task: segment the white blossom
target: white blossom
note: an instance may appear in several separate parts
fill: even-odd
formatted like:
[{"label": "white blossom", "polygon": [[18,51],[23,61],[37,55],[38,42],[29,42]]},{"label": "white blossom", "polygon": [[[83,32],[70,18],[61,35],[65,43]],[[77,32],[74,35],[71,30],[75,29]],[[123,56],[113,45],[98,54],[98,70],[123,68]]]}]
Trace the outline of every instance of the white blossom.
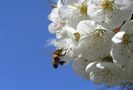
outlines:
[{"label": "white blossom", "polygon": [[58,11],[60,9],[56,8],[53,8],[51,11],[51,12],[48,17],[49,20],[55,23],[55,22],[59,22],[61,20],[59,16]]},{"label": "white blossom", "polygon": [[123,22],[125,20],[129,19],[131,16],[133,10],[130,9],[131,6],[132,8],[133,2],[132,0],[89,0],[88,5],[88,12],[87,12],[88,14],[93,20],[104,23],[107,23],[113,28],[120,26]]},{"label": "white blossom", "polygon": [[53,42],[51,43],[56,47],[57,51],[59,49],[63,49],[63,56],[59,56],[60,60],[65,61],[68,65],[68,63],[72,62],[73,68],[75,72],[84,78],[92,81],[96,84],[103,84],[108,86],[123,85],[123,83],[127,82],[129,83],[133,83],[133,28],[133,20],[131,20],[131,16],[133,19],[133,0],[58,0],[57,3],[54,8],[52,8],[51,12],[48,16],[48,18],[51,22],[48,27],[50,33],[54,34],[55,38]]},{"label": "white blossom", "polygon": [[88,64],[88,60],[84,59],[80,57],[78,58],[77,59],[77,60],[73,62],[73,68],[76,73],[86,79],[89,79],[89,76],[86,71],[86,67]]},{"label": "white blossom", "polygon": [[64,5],[73,5],[77,3],[81,3],[85,1],[88,1],[86,0],[61,0]]},{"label": "white blossom", "polygon": [[86,67],[86,71],[88,74],[90,78],[90,81],[91,79],[94,83],[99,84],[103,84],[111,86],[116,85],[118,85],[122,83],[125,77],[125,73],[113,63],[109,62],[93,62],[87,65],[89,66]]},{"label": "white blossom", "polygon": [[51,33],[55,34],[57,31],[62,30],[65,24],[66,23],[53,23],[49,24],[48,28],[50,33]]},{"label": "white blossom", "polygon": [[115,63],[120,67],[124,70],[123,71],[127,73],[127,79],[125,79],[129,82],[132,82],[133,84],[133,71],[132,73],[133,67],[133,21],[127,21],[125,25],[122,27],[120,32],[119,32],[112,38],[113,44],[111,52],[112,56],[114,60],[114,64]]},{"label": "white blossom", "polygon": [[112,32],[111,34],[110,30],[107,30],[93,21],[87,20],[85,21],[81,21],[77,27],[77,31],[80,32],[81,36],[81,38],[77,47],[76,48],[78,51],[77,52],[79,51],[82,57],[90,61],[90,62],[95,60],[99,60],[99,58],[102,58],[108,56],[110,54],[111,44]]},{"label": "white blossom", "polygon": [[111,52],[112,55],[115,63],[116,63],[122,67],[129,64],[129,63],[133,62],[133,21],[127,21],[127,22],[121,29],[121,31],[116,34],[112,39],[113,44]]},{"label": "white blossom", "polygon": [[62,17],[61,19],[58,13],[59,8],[58,10],[58,8],[56,8],[52,9],[52,10],[48,17],[51,22],[52,20],[52,23],[48,26],[49,32],[54,33],[54,34],[59,30],[60,30],[64,27],[66,23],[64,19],[63,21]]},{"label": "white blossom", "polygon": [[[87,14],[87,2],[86,1],[82,2],[82,3],[77,0],[78,1],[73,1],[73,0],[71,1],[75,4],[68,4],[63,6],[59,8],[59,14],[60,18],[63,18],[61,19],[66,20],[67,24],[68,25],[76,29],[78,23],[83,20],[89,19],[89,16]],[[72,2],[68,0],[67,2]]]}]

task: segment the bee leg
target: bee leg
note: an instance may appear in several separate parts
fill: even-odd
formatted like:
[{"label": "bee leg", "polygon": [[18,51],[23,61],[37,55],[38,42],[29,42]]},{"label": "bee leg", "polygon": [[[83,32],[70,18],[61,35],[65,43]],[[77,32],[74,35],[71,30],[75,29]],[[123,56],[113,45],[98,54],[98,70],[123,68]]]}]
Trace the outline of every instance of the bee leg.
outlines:
[{"label": "bee leg", "polygon": [[64,61],[59,61],[60,66],[61,65],[65,65],[63,64],[67,62]]},{"label": "bee leg", "polygon": [[52,63],[54,68],[58,68],[58,62],[54,62],[54,60]]}]

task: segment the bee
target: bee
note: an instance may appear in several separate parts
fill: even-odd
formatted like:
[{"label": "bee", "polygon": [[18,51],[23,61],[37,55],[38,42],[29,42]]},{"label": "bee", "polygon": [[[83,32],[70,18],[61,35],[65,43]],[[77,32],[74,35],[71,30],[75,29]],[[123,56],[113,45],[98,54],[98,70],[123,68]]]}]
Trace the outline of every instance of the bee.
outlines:
[{"label": "bee", "polygon": [[61,57],[65,56],[66,52],[63,54],[63,50],[65,49],[58,49],[54,52],[53,57],[52,64],[54,68],[58,68],[59,63],[61,65],[62,65],[66,62],[65,61],[61,61]]}]

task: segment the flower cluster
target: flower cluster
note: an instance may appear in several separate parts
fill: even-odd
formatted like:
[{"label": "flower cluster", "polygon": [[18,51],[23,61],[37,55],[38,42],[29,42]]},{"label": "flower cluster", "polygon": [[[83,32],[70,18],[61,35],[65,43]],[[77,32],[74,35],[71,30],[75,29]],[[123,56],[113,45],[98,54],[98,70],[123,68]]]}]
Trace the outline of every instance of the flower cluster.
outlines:
[{"label": "flower cluster", "polygon": [[56,38],[54,41],[54,44],[57,49],[65,49],[65,56],[61,57],[63,58],[61,59],[67,63],[73,62],[73,67],[76,73],[89,80],[91,80],[96,84],[103,84],[111,86],[117,85],[121,85],[121,84],[126,82],[133,83],[133,19],[132,21],[133,15],[133,0],[58,0],[56,7],[55,5],[54,7],[49,15],[49,20],[53,22],[49,24],[49,31],[53,34],[55,34]]}]

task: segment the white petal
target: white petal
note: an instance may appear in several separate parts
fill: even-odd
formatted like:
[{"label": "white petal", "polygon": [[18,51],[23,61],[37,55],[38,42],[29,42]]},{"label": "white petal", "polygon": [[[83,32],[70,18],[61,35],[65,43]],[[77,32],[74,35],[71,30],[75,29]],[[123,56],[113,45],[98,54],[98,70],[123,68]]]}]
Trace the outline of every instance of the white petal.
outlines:
[{"label": "white petal", "polygon": [[83,34],[86,33],[90,33],[95,30],[96,26],[97,26],[95,22],[90,20],[86,20],[79,22],[79,24],[77,26],[77,31],[78,31]]},{"label": "white petal", "polygon": [[70,16],[71,18],[73,14],[75,9],[77,8],[75,8],[71,6],[72,7],[67,6],[63,6],[59,8],[59,15],[62,19],[66,19],[65,20],[70,18]]},{"label": "white petal", "polygon": [[59,39],[67,38],[67,34],[66,34],[65,30],[60,30],[56,31],[56,38]]},{"label": "white petal", "polygon": [[125,33],[126,32],[123,31],[119,32],[116,34],[115,35],[112,39],[113,43],[117,44],[122,42],[123,38],[123,36]]},{"label": "white petal", "polygon": [[89,79],[89,76],[86,72],[86,67],[88,63],[87,60],[80,58],[78,60],[74,61],[73,66],[74,71],[79,75],[86,79]]},{"label": "white petal", "polygon": [[120,66],[122,67],[129,64],[129,63],[133,62],[132,58],[133,60],[133,35],[132,37],[133,32],[132,29],[133,31],[133,26],[131,25],[133,25],[132,21],[127,22],[124,26],[123,24],[122,31],[117,33],[112,39],[113,43],[112,47],[111,54],[113,58],[115,63],[116,63]]},{"label": "white petal", "polygon": [[113,63],[105,62],[92,62],[94,63],[90,63],[87,67],[86,70],[90,77],[90,81],[91,80],[97,84],[101,84],[110,85],[108,86],[116,85],[120,84],[124,79],[125,81],[125,73],[119,68],[114,64]]},{"label": "white petal", "polygon": [[[87,12],[91,19],[95,20],[95,21],[103,23],[104,22],[109,24],[107,25],[111,25],[109,26],[113,28],[111,29],[113,29],[120,26],[123,22],[125,20],[131,19],[130,18],[132,14],[133,10],[133,8],[131,11],[131,7],[133,7],[132,4],[133,6],[133,1],[129,0],[113,0],[115,2],[111,3],[113,6],[112,5],[113,11],[112,9],[110,10],[104,10],[101,5],[101,1],[104,1],[102,0],[96,0],[98,1],[94,0],[89,0],[88,5],[88,9],[87,9],[88,11]],[[113,1],[111,0],[109,0],[111,1]]]},{"label": "white petal", "polygon": [[58,22],[59,19],[58,8],[54,8],[54,10],[53,8],[50,14],[49,13],[48,19],[52,21],[53,22]]},{"label": "white petal", "polygon": [[56,32],[55,26],[56,27],[55,23],[50,23],[48,27],[49,32],[55,34]]},{"label": "white petal", "polygon": [[80,21],[84,20],[88,20],[89,19],[88,15],[84,15],[80,14],[79,10],[75,10],[75,11],[72,17],[68,19],[68,23],[67,24],[75,29],[77,29],[77,25],[78,25]]},{"label": "white petal", "polygon": [[78,33],[78,31],[68,26],[66,26],[65,29],[66,33],[68,37],[69,38],[74,40],[79,41],[80,37],[80,33]]},{"label": "white petal", "polygon": [[122,11],[118,11],[118,13],[114,14],[116,15],[113,15],[111,19],[109,18],[107,18],[107,23],[113,28],[119,27],[123,22],[125,20],[129,20],[132,14],[133,13],[129,10],[120,10]]},{"label": "white petal", "polygon": [[56,31],[63,30],[63,28],[65,24],[63,23],[50,23],[48,27],[50,33],[56,34],[54,33],[58,32]]},{"label": "white petal", "polygon": [[[98,8],[100,7],[95,5],[97,4],[91,4],[93,3],[89,4],[88,3],[87,15],[88,13],[89,17],[95,21],[100,22],[106,21],[106,16],[101,8]],[[92,0],[90,0],[90,1],[91,1]]]},{"label": "white petal", "polygon": [[78,0],[65,0],[65,5],[73,5],[74,3],[78,3],[80,1]]},{"label": "white petal", "polygon": [[85,20],[84,22],[80,22],[78,26],[78,30],[81,34],[81,38],[77,47],[76,46],[77,50],[79,50],[83,58],[84,58],[90,61],[99,60],[99,58],[102,58],[108,56],[110,54],[111,44],[112,33],[109,31],[104,29],[103,27],[96,24],[94,24],[96,23],[92,21],[91,23],[87,23],[86,25]]}]

